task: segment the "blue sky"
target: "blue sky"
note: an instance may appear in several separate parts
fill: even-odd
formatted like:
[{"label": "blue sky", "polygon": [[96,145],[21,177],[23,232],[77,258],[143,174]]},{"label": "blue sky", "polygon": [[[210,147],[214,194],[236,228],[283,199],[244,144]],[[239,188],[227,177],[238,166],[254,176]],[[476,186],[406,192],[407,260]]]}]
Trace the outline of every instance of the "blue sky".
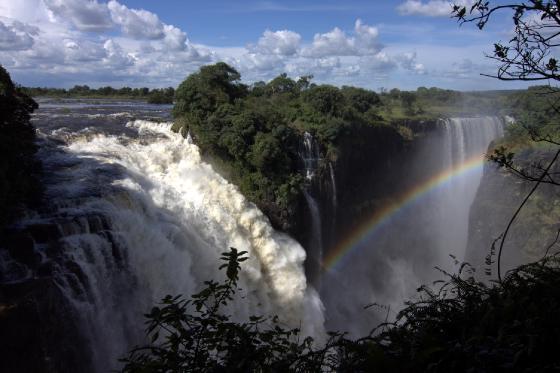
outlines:
[{"label": "blue sky", "polygon": [[[176,86],[186,76],[205,64],[223,60],[238,69],[247,83],[259,80],[268,80],[283,72],[295,77],[312,73],[318,83],[357,85],[373,89],[388,88],[415,89],[419,86],[435,86],[460,90],[517,88],[527,86],[520,83],[506,83],[480,76],[481,72],[492,73],[497,67],[483,55],[491,50],[494,41],[507,41],[512,28],[508,14],[496,17],[482,33],[473,25],[460,25],[449,17],[450,3],[445,0],[258,1],[109,0],[0,0],[0,63],[5,66],[17,82],[24,85],[69,87],[75,84],[125,86]],[[456,0],[468,4],[473,0]]]}]

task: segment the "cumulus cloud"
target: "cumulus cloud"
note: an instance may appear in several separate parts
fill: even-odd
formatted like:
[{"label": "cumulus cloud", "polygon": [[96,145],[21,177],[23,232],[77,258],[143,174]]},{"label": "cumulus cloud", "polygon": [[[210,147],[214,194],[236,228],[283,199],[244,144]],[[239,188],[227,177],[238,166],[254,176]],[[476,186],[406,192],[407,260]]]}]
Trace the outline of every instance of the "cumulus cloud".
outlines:
[{"label": "cumulus cloud", "polygon": [[407,0],[407,1],[398,6],[397,11],[402,15],[417,15],[433,17],[447,17],[451,16],[452,8],[454,4],[459,5],[469,6],[473,4],[474,0],[455,0],[451,1],[445,0],[431,0],[424,2],[421,0]]},{"label": "cumulus cloud", "polygon": [[413,72],[417,74],[425,74],[426,72],[425,68],[423,64],[417,62],[417,56],[416,52],[407,52],[409,53],[404,53],[397,56],[396,59],[400,64],[403,69]]},{"label": "cumulus cloud", "polygon": [[397,70],[421,73],[424,69],[414,53],[387,52],[381,42],[378,29],[358,19],[348,31],[338,27],[315,34],[312,40],[305,42],[300,34],[291,30],[266,30],[251,44],[226,48],[209,47],[191,42],[186,32],[177,26],[164,23],[155,13],[142,9],[131,9],[116,0],[12,0],[0,0],[0,12],[5,11],[0,18],[0,60],[11,72],[16,71],[19,76],[41,76],[53,80],[53,84],[60,84],[69,76],[74,76],[72,82],[86,83],[94,86],[102,84],[120,84],[153,86],[174,85],[204,64],[223,60],[239,70],[246,81],[268,80],[285,71],[292,76],[314,75],[318,83],[366,85]]},{"label": "cumulus cloud", "polygon": [[111,0],[107,5],[114,23],[120,27],[124,35],[133,39],[142,40],[163,40],[162,44],[156,46],[155,49],[171,51],[185,51],[188,47],[188,41],[187,34],[177,27],[163,23],[156,14],[142,9],[131,9],[114,0]]},{"label": "cumulus cloud", "polygon": [[78,30],[89,31],[104,31],[109,29],[113,26],[107,5],[99,3],[95,0],[44,0],[44,3],[56,18],[64,20],[69,20]]},{"label": "cumulus cloud", "polygon": [[378,32],[377,28],[365,24],[359,19],[355,22],[354,33],[354,37],[347,36],[345,32],[336,27],[331,31],[323,34],[315,34],[312,44],[304,49],[302,53],[307,56],[312,57],[341,56],[357,56],[377,53],[382,47],[378,40]]},{"label": "cumulus cloud", "polygon": [[174,26],[170,25],[164,25],[163,29],[164,37],[164,42],[167,47],[172,50],[176,50],[178,51],[186,49],[187,36],[185,32]]},{"label": "cumulus cloud", "polygon": [[163,23],[159,19],[157,15],[151,12],[141,9],[131,9],[114,0],[112,0],[107,4],[113,22],[121,27],[123,33],[128,36],[137,39],[160,39],[165,36]]},{"label": "cumulus cloud", "polygon": [[354,55],[355,53],[352,40],[348,38],[344,32],[337,27],[335,27],[332,31],[321,34],[315,34],[312,45],[304,49],[304,54],[311,57],[321,57],[337,55]]},{"label": "cumulus cloud", "polygon": [[83,40],[79,41],[69,40],[70,39],[64,41],[64,52],[65,58],[68,63],[75,62],[90,62],[97,61],[101,60],[107,56],[106,50],[103,46],[98,43]]},{"label": "cumulus cloud", "polygon": [[111,68],[120,69],[134,65],[134,57],[124,51],[122,47],[116,42],[110,39],[104,43],[103,47],[107,55],[102,59],[103,64],[110,66]]},{"label": "cumulus cloud", "polygon": [[377,52],[377,54],[360,58],[359,63],[360,68],[363,72],[371,75],[374,74],[378,74],[385,75],[394,70],[398,68],[399,65],[396,59],[391,55],[383,51]]},{"label": "cumulus cloud", "polygon": [[379,33],[377,28],[364,24],[359,18],[355,23],[355,31],[356,37],[355,42],[355,47],[359,50],[363,52],[368,52],[363,54],[377,53],[382,47],[378,40]]},{"label": "cumulus cloud", "polygon": [[17,21],[14,21],[10,24],[6,24],[0,21],[0,50],[13,50],[11,51],[26,50],[31,48],[34,43],[33,35],[37,35],[38,29],[35,28]]},{"label": "cumulus cloud", "polygon": [[273,54],[287,56],[295,55],[298,52],[301,40],[301,36],[295,32],[287,30],[282,30],[273,32],[269,30],[266,30],[259,40],[254,49],[257,53],[266,54]]}]

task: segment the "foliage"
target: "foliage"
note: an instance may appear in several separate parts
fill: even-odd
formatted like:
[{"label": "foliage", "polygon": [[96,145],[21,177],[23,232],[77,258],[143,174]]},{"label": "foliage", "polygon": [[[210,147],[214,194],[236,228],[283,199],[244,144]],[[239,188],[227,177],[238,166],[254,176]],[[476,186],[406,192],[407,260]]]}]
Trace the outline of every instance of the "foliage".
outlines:
[{"label": "foliage", "polygon": [[238,291],[237,285],[240,267],[240,263],[247,259],[245,251],[239,252],[233,248],[229,252],[223,253],[221,259],[227,262],[219,267],[226,270],[226,280],[220,283],[213,281],[205,282],[206,287],[188,300],[169,295],[163,299],[159,307],[154,307],[147,316],[147,333],[151,341],[151,345],[134,349],[124,361],[124,372],[243,372],[288,371],[293,364],[303,371],[315,371],[319,366],[315,364],[313,357],[308,360],[304,357],[310,353],[311,339],[305,339],[302,344],[295,338],[299,333],[298,329],[287,330],[281,327],[277,317],[271,318],[252,316],[245,322],[233,323],[223,309],[231,301]]},{"label": "foliage", "polygon": [[497,5],[490,1],[482,0],[476,0],[469,8],[459,5],[453,7],[454,16],[461,22],[475,22],[479,29],[483,29],[494,14],[500,11],[508,10],[512,11],[512,18],[514,29],[514,35],[506,45],[500,42],[494,44],[494,51],[489,57],[500,64],[497,74],[489,76],[508,81],[515,80],[533,81],[560,80],[557,59],[554,54],[555,50],[560,44],[558,36],[558,27],[560,27],[560,12],[558,1],[552,0],[530,0],[526,2],[516,3],[501,2]]},{"label": "foliage", "polygon": [[560,341],[560,319],[556,316],[560,310],[560,261],[555,257],[548,257],[538,262],[520,267],[508,273],[502,283],[489,286],[476,281],[469,266],[464,264],[457,275],[444,274],[449,278],[431,288],[426,286],[419,288],[419,299],[408,302],[394,322],[381,324],[366,337],[355,340],[348,339],[343,333],[330,333],[325,344],[319,344],[309,337],[302,338],[298,329],[284,329],[278,317],[250,316],[246,321],[234,322],[227,312],[227,306],[242,290],[237,285],[241,262],[247,259],[244,253],[233,249],[222,255],[227,276],[224,282],[207,281],[205,288],[187,300],[179,296],[167,296],[146,315],[147,334],[151,344],[133,349],[124,360],[124,372],[336,372],[360,372],[383,371],[406,372],[493,371],[546,371],[560,368],[560,360],[554,350]]},{"label": "foliage", "polygon": [[23,206],[36,202],[39,197],[40,189],[37,177],[40,167],[34,156],[36,151],[35,138],[35,130],[30,123],[30,114],[39,106],[31,98],[20,91],[13,83],[7,71],[0,64],[0,231],[20,213]]},{"label": "foliage", "polygon": [[268,82],[257,82],[249,86],[242,84],[240,74],[225,62],[201,67],[199,71],[188,76],[177,89],[174,109],[175,123],[174,130],[180,131],[185,135],[189,132],[204,154],[224,176],[240,187],[242,193],[262,209],[276,227],[289,231],[302,199],[301,190],[305,181],[301,176],[301,144],[304,131],[311,133],[318,142],[324,158],[319,164],[318,174],[324,173],[328,161],[335,162],[342,141],[359,133],[361,128],[382,126],[392,129],[405,143],[416,138],[410,124],[450,116],[491,114],[496,115],[523,107],[519,101],[526,102],[526,91],[464,92],[421,87],[415,92],[394,89],[380,94],[361,88],[344,86],[318,85],[311,82],[312,76],[304,76],[295,81],[284,73]]},{"label": "foliage", "polygon": [[236,70],[224,63],[201,67],[200,71],[187,77],[177,89],[174,115],[178,124],[174,129],[191,134],[206,156],[211,158],[215,166],[241,188],[242,192],[266,212],[276,225],[283,225],[281,221],[291,223],[290,217],[296,212],[304,180],[301,176],[301,141],[304,131],[312,132],[325,149],[335,145],[340,136],[344,136],[346,127],[364,125],[367,121],[362,113],[380,102],[375,93],[367,90],[346,88],[342,90],[332,86],[318,86],[311,83],[311,76],[305,76],[296,81],[283,74],[268,82],[258,82],[249,87],[240,82],[240,75]]},{"label": "foliage", "polygon": [[101,87],[97,89],[91,88],[86,85],[76,85],[70,89],[58,88],[28,87],[22,87],[21,89],[26,95],[34,97],[80,98],[112,98],[135,99],[142,99],[154,104],[169,104],[173,103],[175,89],[171,87],[160,89],[150,89],[146,87],[140,88],[123,87],[118,89],[109,86]]}]

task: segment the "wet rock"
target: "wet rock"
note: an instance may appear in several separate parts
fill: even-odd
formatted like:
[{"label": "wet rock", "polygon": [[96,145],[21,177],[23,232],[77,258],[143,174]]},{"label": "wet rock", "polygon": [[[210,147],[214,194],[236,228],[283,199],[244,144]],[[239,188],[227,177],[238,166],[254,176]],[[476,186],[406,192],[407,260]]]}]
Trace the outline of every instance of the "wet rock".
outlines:
[{"label": "wet rock", "polygon": [[84,372],[84,367],[92,366],[90,358],[83,347],[87,345],[79,333],[78,324],[62,294],[52,279],[32,279],[24,282],[13,284],[0,284],[0,329],[2,337],[0,341],[0,359],[3,372],[25,372],[44,373],[67,372]]},{"label": "wet rock", "polygon": [[11,257],[16,260],[20,262],[29,266],[34,266],[40,263],[40,256],[35,250],[35,243],[32,237],[29,233],[25,232],[14,232],[7,235],[5,241],[5,245]]},{"label": "wet rock", "polygon": [[27,227],[26,229],[31,235],[36,243],[47,243],[58,239],[61,237],[61,233],[59,229],[57,224],[49,223],[45,223],[43,224],[34,224]]}]

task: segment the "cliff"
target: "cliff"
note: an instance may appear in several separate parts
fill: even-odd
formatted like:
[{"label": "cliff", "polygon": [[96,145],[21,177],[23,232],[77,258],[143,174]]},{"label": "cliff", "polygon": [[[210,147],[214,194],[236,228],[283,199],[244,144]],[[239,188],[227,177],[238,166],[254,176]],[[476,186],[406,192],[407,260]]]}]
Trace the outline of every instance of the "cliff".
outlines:
[{"label": "cliff", "polygon": [[38,107],[37,103],[23,93],[15,86],[6,70],[0,64],[0,237],[3,228],[20,214],[25,205],[33,204],[38,201],[40,194],[40,188],[37,178],[40,166],[34,156],[36,151],[35,138],[35,130],[30,123],[30,114]]},{"label": "cliff", "polygon": [[[496,279],[497,273],[496,258],[499,241],[497,241],[495,250],[491,251],[493,241],[501,235],[515,211],[533,186],[533,182],[525,181],[492,163],[486,163],[483,177],[470,213],[469,240],[465,259],[479,269],[480,274],[484,268],[484,274]],[[502,257],[502,273],[519,265],[539,260],[543,257],[547,249],[555,240],[557,232],[560,227],[560,187],[548,184],[542,184],[521,211],[511,228],[505,242]],[[514,159],[519,166],[527,168],[534,164],[544,164],[553,157],[550,149],[532,147],[518,152]],[[560,166],[557,162],[553,167],[552,172],[560,173]],[[556,246],[552,246],[550,252],[557,251]],[[491,263],[486,259],[491,259]]]}]

